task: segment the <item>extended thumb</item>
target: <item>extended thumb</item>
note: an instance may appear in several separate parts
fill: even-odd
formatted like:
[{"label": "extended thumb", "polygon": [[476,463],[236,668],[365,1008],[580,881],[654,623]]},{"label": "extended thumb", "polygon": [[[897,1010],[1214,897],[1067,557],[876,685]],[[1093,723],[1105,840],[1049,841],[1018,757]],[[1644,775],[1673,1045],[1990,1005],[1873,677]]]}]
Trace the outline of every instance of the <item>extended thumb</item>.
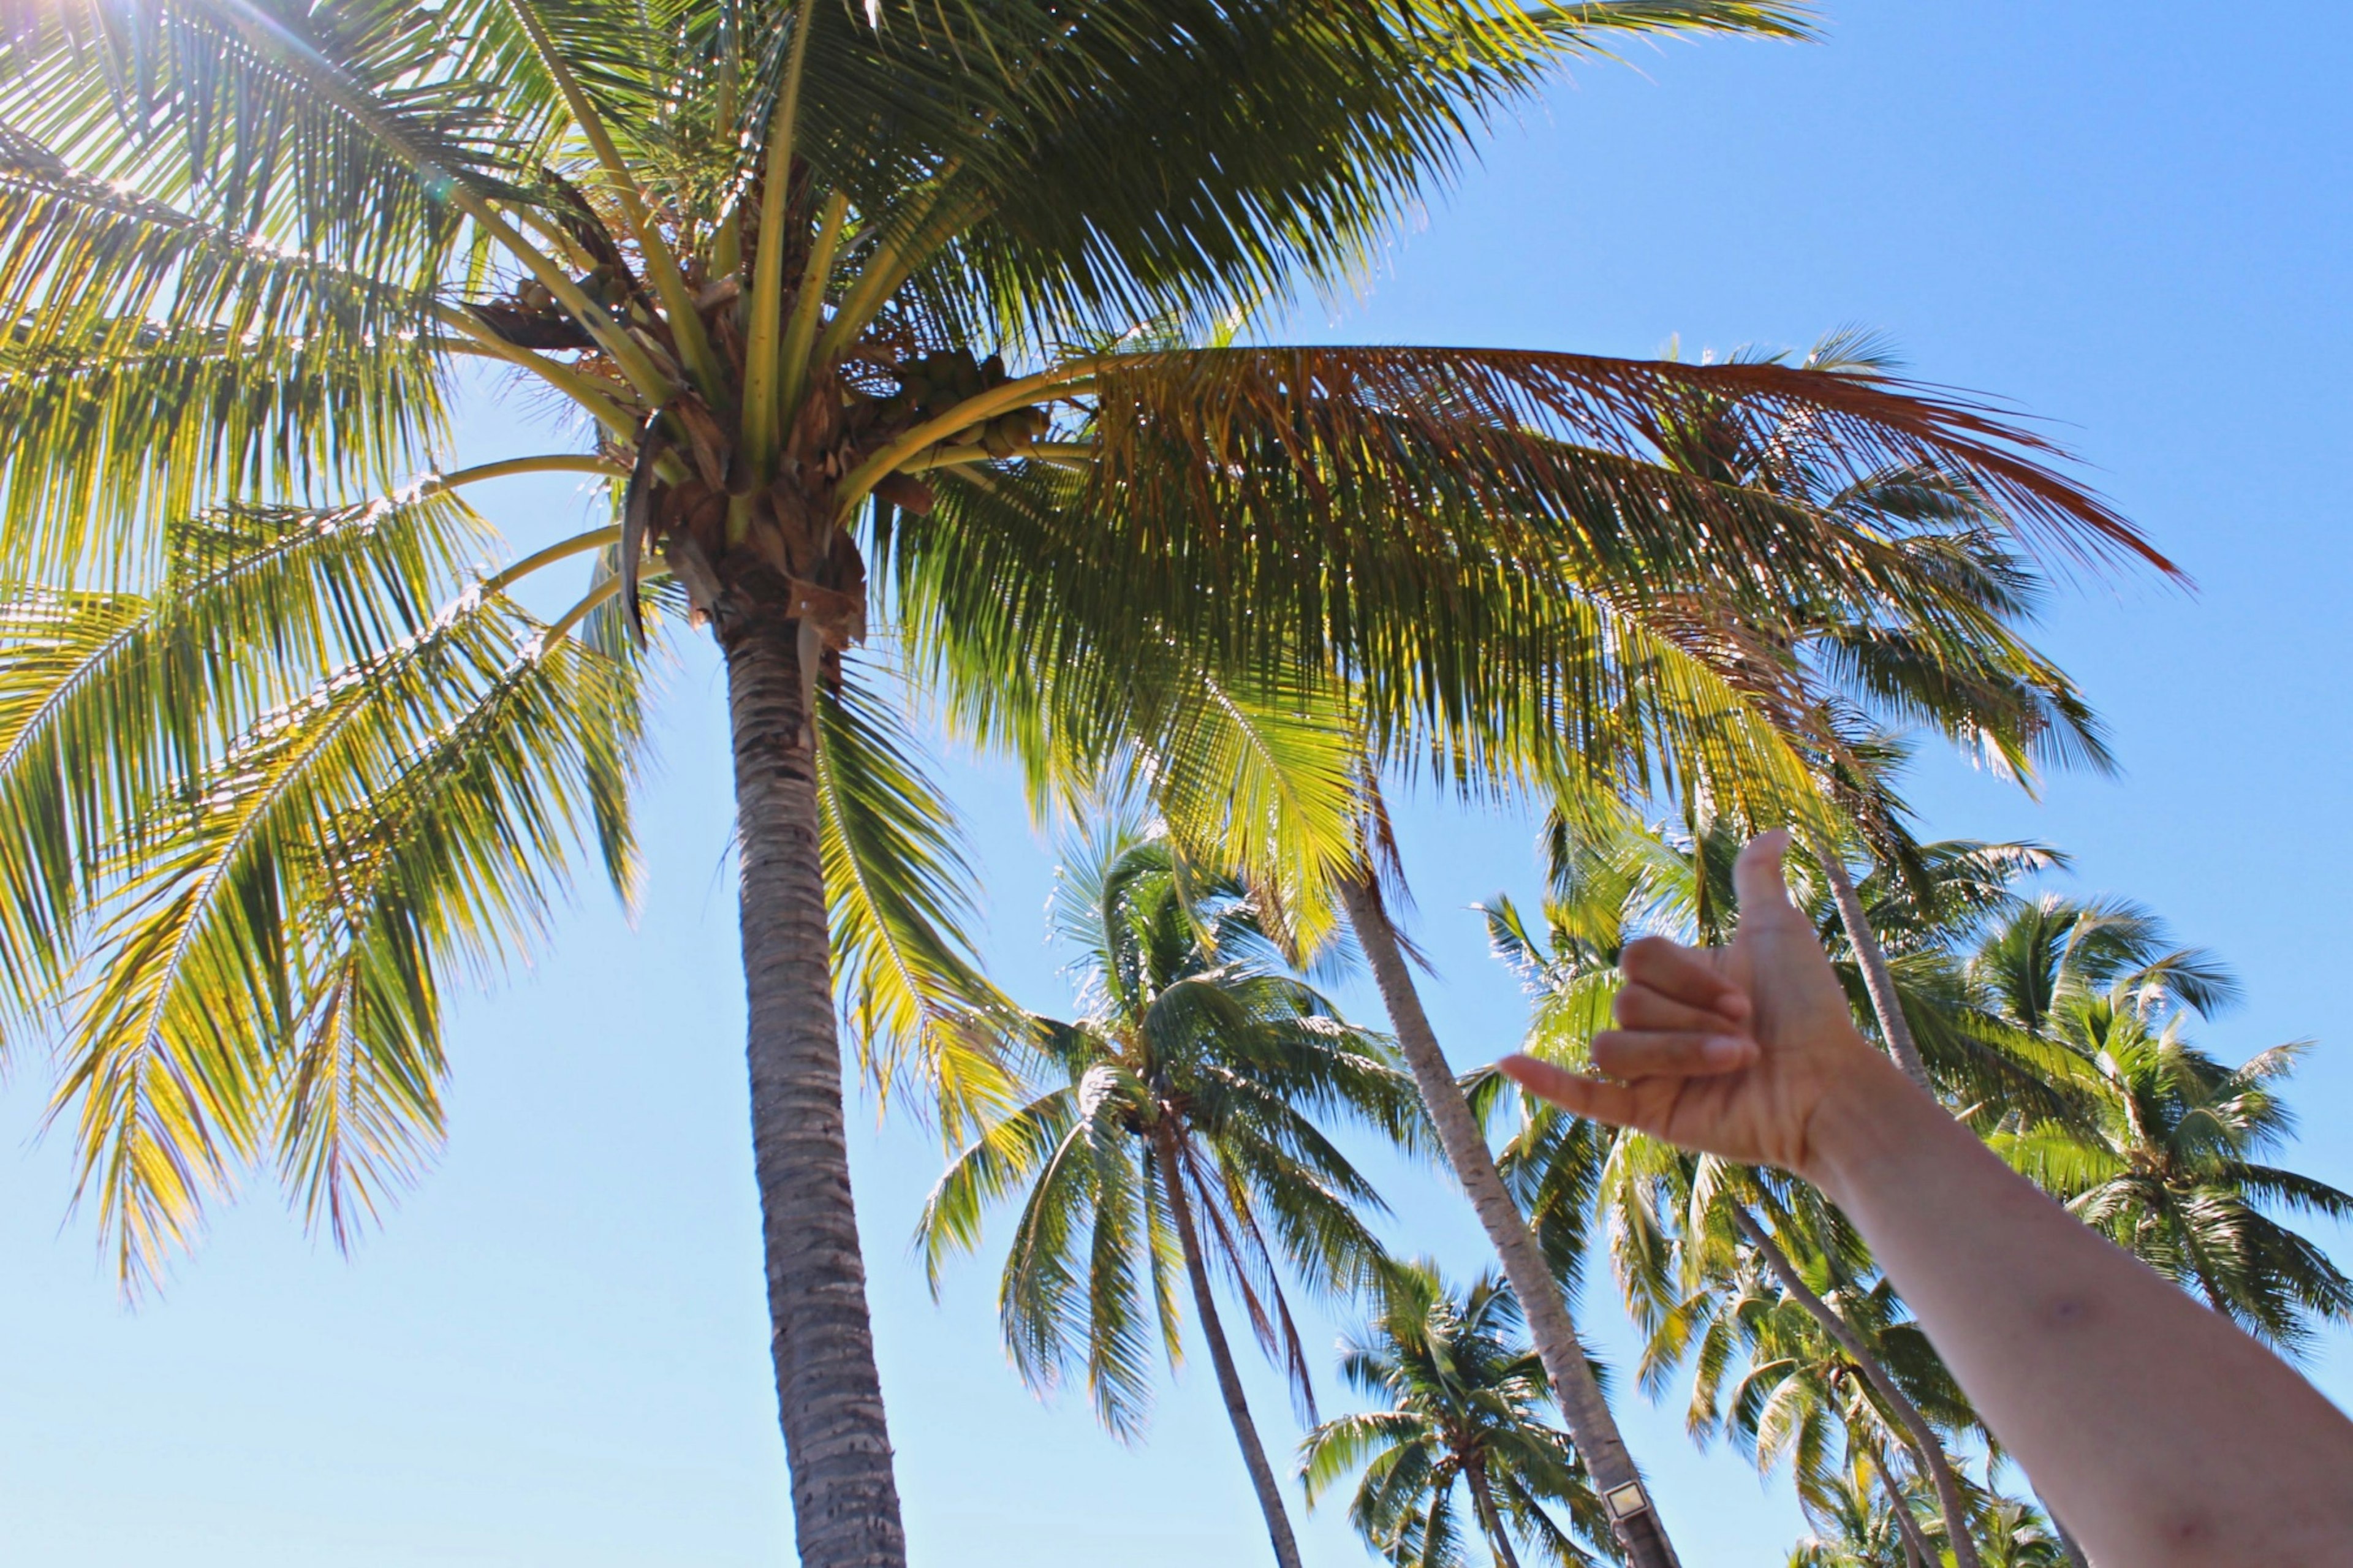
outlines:
[{"label": "extended thumb", "polygon": [[1790,908],[1783,876],[1783,860],[1790,837],[1788,830],[1776,828],[1753,837],[1739,853],[1732,873],[1741,914],[1745,917],[1769,908]]}]

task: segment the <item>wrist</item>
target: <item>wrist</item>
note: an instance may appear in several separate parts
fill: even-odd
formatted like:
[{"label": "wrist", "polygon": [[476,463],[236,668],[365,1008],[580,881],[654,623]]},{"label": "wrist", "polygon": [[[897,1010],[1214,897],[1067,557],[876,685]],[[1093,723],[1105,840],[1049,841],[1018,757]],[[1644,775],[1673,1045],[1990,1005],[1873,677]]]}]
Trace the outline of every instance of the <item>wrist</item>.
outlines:
[{"label": "wrist", "polygon": [[1806,1127],[1804,1167],[1799,1173],[1843,1207],[1859,1186],[1869,1184],[1874,1169],[1918,1146],[1925,1131],[1936,1123],[1951,1124],[1944,1109],[1894,1064],[1857,1037],[1852,1051],[1843,1053],[1839,1073],[1819,1100]]}]

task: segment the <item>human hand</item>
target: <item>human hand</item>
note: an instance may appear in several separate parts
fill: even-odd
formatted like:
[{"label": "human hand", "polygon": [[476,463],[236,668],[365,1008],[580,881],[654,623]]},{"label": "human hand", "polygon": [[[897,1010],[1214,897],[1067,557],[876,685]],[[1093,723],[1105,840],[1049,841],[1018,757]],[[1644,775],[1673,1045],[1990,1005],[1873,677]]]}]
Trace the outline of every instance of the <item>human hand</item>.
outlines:
[{"label": "human hand", "polygon": [[1810,1177],[1820,1174],[1824,1110],[1854,1091],[1883,1088],[1894,1069],[1855,1030],[1841,987],[1808,920],[1789,902],[1781,875],[1788,834],[1779,829],[1758,837],[1743,848],[1734,871],[1740,921],[1730,947],[1691,949],[1660,937],[1630,943],[1620,964],[1628,981],[1613,1003],[1620,1028],[1599,1032],[1591,1041],[1591,1059],[1607,1079],[1578,1075],[1522,1055],[1499,1064],[1520,1085],[1571,1111],[1744,1163],[1773,1164]]}]

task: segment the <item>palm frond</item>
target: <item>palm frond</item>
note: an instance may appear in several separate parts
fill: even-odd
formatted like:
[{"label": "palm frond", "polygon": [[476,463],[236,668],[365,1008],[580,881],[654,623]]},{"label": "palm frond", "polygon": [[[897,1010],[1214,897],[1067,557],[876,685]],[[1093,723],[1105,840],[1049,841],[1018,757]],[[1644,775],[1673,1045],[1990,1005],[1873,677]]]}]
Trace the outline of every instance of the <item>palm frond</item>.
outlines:
[{"label": "palm frond", "polygon": [[0,954],[18,1007],[37,1004],[40,988],[61,970],[83,913],[146,816],[165,802],[197,790],[200,776],[256,724],[312,694],[322,681],[425,632],[480,533],[478,521],[451,496],[430,494],[319,512],[269,508],[208,514],[173,528],[163,580],[143,595],[73,593],[26,583],[0,595],[0,826],[18,847],[0,882]]},{"label": "palm frond", "polygon": [[971,880],[952,809],[920,767],[913,740],[893,709],[847,669],[818,699],[818,797],[833,952],[844,1016],[868,1076],[885,1090],[910,1078],[922,1088],[917,1102],[938,1117],[943,1136],[954,1140],[1011,1102],[1015,1087],[1008,1055],[1026,1046],[1024,1016],[984,975],[964,929],[974,920]]},{"label": "palm frond", "polygon": [[159,799],[122,842],[67,1023],[69,1047],[52,1115],[73,1114],[83,1190],[94,1192],[117,1264],[133,1286],[153,1279],[170,1250],[187,1242],[200,1203],[271,1143],[303,1206],[343,1235],[411,1164],[438,1125],[438,984],[451,969],[481,979],[539,933],[575,845],[597,830],[591,794],[627,774],[631,737],[610,727],[618,708],[593,656],[560,648],[540,655],[524,622],[495,600],[447,616],[262,720],[182,793]]}]

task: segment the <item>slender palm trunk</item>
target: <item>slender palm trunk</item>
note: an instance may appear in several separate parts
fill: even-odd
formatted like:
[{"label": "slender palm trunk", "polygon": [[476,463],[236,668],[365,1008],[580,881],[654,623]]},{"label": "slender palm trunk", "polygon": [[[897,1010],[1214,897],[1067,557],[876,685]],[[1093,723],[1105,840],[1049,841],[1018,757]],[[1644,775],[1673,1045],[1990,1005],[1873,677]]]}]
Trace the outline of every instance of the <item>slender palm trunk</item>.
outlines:
[{"label": "slender palm trunk", "polygon": [[[1377,891],[1370,878],[1342,878],[1339,890],[1355,932],[1371,967],[1402,1049],[1451,1163],[1504,1265],[1577,1450],[1604,1497],[1641,1484],[1637,1470],[1575,1332],[1563,1293],[1548,1269],[1527,1222],[1501,1181],[1491,1150],[1462,1095],[1424,1012]],[[1634,1568],[1679,1568],[1662,1523],[1642,1491],[1643,1505],[1615,1521]]]},{"label": "slender palm trunk", "polygon": [[740,924],[749,1015],[748,1053],[756,1179],[761,1201],[774,1365],[802,1568],[903,1568],[906,1550],[876,1363],[849,1178],[814,779],[814,737],[796,624],[754,613],[723,627],[733,738],[741,868]]},{"label": "slender palm trunk", "polygon": [[1179,1149],[1174,1121],[1165,1116],[1155,1131],[1165,1184],[1198,1315],[1220,1391],[1262,1511],[1279,1568],[1301,1568],[1301,1560],[1278,1482],[1261,1441],[1215,1302],[1205,1258],[1183,1181]]},{"label": "slender palm trunk", "polygon": [[1829,881],[1883,1034],[1894,1058],[1924,1090],[1935,1091],[1902,1005],[1885,954],[1869,923],[1857,889],[1835,849],[1826,845],[1817,847],[1817,858]]},{"label": "slender palm trunk", "polygon": [[1894,1412],[1906,1435],[1907,1444],[1935,1487],[1958,1568],[1978,1568],[1978,1557],[1969,1531],[1966,1503],[1948,1458],[1932,1427],[1875,1355],[1840,1314],[1809,1287],[1773,1237],[1744,1206],[1734,1205],[1736,1223],[1782,1284],[1862,1372],[1867,1381]]},{"label": "slender palm trunk", "polygon": [[1475,1460],[1466,1467],[1465,1475],[1472,1495],[1473,1503],[1499,1568],[1521,1568],[1505,1531],[1482,1464]]},{"label": "slender palm trunk", "polygon": [[1883,1454],[1874,1444],[1867,1448],[1887,1497],[1904,1545],[1908,1568],[1936,1568],[1941,1559],[1926,1540]]}]

